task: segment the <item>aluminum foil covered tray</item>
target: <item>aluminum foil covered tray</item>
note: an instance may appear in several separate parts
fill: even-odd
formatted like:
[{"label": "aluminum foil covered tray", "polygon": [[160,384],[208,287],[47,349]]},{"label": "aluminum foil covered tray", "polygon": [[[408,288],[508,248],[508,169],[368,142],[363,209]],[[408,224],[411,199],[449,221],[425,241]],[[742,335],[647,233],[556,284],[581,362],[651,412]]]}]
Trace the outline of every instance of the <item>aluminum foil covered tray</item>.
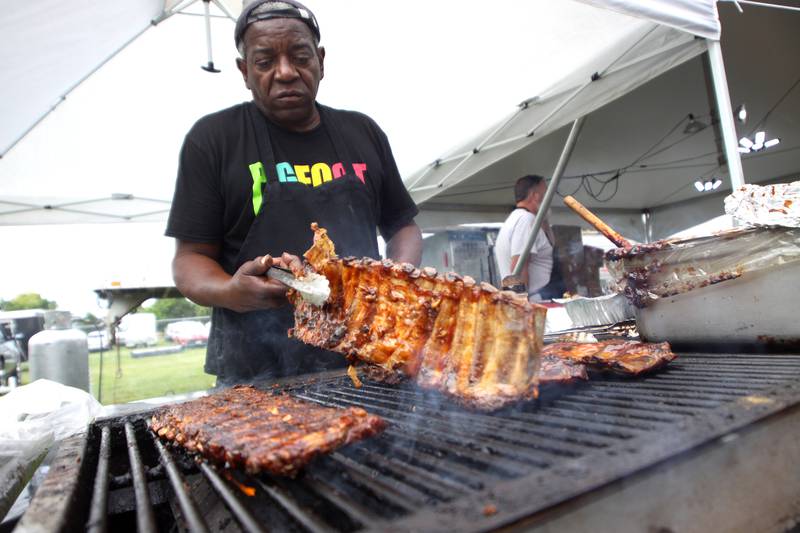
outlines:
[{"label": "aluminum foil covered tray", "polygon": [[606,253],[606,264],[622,291],[636,309],[637,324],[642,336],[649,341],[664,341],[695,344],[722,344],[739,343],[788,347],[800,343],[800,323],[796,319],[796,298],[791,297],[800,283],[800,229],[783,227],[751,227],[729,230],[713,235],[688,239],[659,241],[655,243],[635,246],[631,250],[616,249]]},{"label": "aluminum foil covered tray", "polygon": [[592,298],[578,297],[571,299],[555,299],[556,303],[562,303],[575,327],[583,327],[616,324],[630,319],[634,316],[632,307],[624,295],[618,293]]}]

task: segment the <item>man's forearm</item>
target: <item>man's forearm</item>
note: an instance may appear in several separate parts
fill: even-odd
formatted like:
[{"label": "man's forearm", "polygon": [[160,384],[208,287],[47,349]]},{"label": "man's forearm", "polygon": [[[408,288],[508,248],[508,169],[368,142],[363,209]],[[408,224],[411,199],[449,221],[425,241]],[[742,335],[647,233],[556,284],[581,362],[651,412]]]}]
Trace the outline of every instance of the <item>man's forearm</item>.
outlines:
[{"label": "man's forearm", "polygon": [[422,239],[421,232],[416,223],[412,222],[398,230],[387,244],[387,257],[395,261],[411,263],[415,266],[419,266],[421,261],[422,253]]},{"label": "man's forearm", "polygon": [[268,278],[265,274],[270,266],[277,265],[290,269],[294,263],[299,267],[299,258],[287,254],[274,258],[267,256],[257,257],[242,264],[233,275],[228,274],[218,262],[219,246],[210,244],[178,242],[173,263],[173,277],[180,292],[189,299],[201,305],[225,308],[240,312],[277,307],[287,303],[286,295],[287,287],[278,281]]},{"label": "man's forearm", "polygon": [[177,288],[183,295],[197,304],[212,307],[228,307],[225,297],[225,288],[231,277],[222,268],[216,260],[198,253],[177,254],[173,260],[173,277]]}]

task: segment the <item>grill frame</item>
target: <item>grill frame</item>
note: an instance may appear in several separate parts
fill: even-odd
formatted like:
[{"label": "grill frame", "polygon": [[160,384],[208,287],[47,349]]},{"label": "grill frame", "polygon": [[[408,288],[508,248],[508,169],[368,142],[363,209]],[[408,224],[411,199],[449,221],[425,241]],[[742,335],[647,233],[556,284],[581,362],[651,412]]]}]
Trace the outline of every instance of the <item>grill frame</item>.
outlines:
[{"label": "grill frame", "polygon": [[[545,389],[538,405],[507,409],[495,414],[479,414],[453,409],[441,397],[407,386],[390,386],[367,383],[362,390],[355,390],[340,372],[288,379],[272,386],[325,405],[344,405],[353,400],[370,411],[388,417],[391,425],[385,436],[339,451],[313,464],[299,481],[281,481],[264,475],[255,480],[258,489],[303,531],[330,531],[336,528],[309,505],[295,499],[300,488],[330,502],[365,531],[483,531],[520,525],[558,505],[711,445],[720,438],[800,405],[800,355],[681,354],[665,371],[643,379],[623,380],[604,378],[576,386]],[[54,465],[66,465],[63,477],[49,475],[18,527],[21,532],[42,521],[50,526],[75,527],[75,515],[87,516],[94,511],[92,524],[99,524],[96,508],[81,499],[79,492],[98,492],[104,483],[94,475],[103,468],[102,437],[105,427],[132,428],[128,446],[150,445],[151,438],[143,432],[145,413],[98,421],[88,433],[65,441]],[[251,515],[248,498],[243,505],[237,490],[206,464],[199,472],[224,501],[228,501],[244,530],[259,530],[258,517]],[[167,482],[174,493],[186,492],[183,483],[187,469],[171,474],[170,461],[161,459],[161,472],[151,466],[143,472],[150,496],[159,503]],[[353,482],[379,495],[394,512],[388,519],[344,492],[330,473],[335,466],[344,470]],[[386,445],[391,452],[410,442],[419,456],[414,462],[380,453]],[[202,530],[189,505],[183,504],[181,520],[193,530]],[[438,474],[439,465],[456,468],[449,479]],[[482,460],[490,466],[482,477],[474,474]],[[437,446],[451,455],[442,458],[429,451]],[[525,473],[511,479],[514,469],[529,468]],[[530,447],[520,444],[521,435],[531,438]],[[419,433],[408,435],[410,419]],[[53,488],[60,490],[61,499],[52,499]],[[462,432],[472,429],[474,434],[466,441]],[[53,506],[72,511],[53,513]],[[54,477],[62,484],[47,487]],[[73,474],[72,481],[66,471],[71,463]],[[412,480],[395,484],[392,479]],[[167,452],[172,459],[182,454]]]}]

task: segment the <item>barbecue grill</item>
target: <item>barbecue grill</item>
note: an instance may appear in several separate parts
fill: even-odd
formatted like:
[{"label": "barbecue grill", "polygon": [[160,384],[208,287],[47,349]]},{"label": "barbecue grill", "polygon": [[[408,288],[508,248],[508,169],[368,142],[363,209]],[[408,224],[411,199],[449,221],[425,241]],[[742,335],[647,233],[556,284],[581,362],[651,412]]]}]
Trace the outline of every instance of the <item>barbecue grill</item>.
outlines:
[{"label": "barbecue grill", "polygon": [[65,440],[16,531],[174,531],[480,531],[506,529],[650,531],[733,530],[787,530],[800,512],[800,356],[787,354],[754,355],[683,353],[664,370],[646,378],[623,380],[607,376],[569,387],[543,388],[540,400],[491,414],[469,412],[410,385],[389,385],[366,381],[359,390],[341,373],[318,374],[271,385],[306,400],[328,406],[360,406],[385,418],[391,426],[381,435],[315,460],[294,480],[217,470],[155,440],[146,428],[148,412],[96,421],[85,434]]}]

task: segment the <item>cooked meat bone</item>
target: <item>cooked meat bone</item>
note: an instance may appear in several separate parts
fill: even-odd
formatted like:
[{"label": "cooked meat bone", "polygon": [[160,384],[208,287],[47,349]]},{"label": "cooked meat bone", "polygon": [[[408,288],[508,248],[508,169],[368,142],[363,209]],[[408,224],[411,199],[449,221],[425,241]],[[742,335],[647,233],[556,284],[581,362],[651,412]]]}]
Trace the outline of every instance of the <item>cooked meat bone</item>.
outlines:
[{"label": "cooked meat bone", "polygon": [[512,402],[536,397],[536,381],[546,309],[530,303],[522,296],[451,273],[440,275],[432,268],[416,269],[412,265],[370,259],[336,258],[333,244],[323,229],[314,224],[314,244],[305,256],[311,268],[328,278],[332,294],[322,307],[310,306],[295,294],[289,296],[295,306],[295,327],[290,334],[306,343],[344,354],[350,357],[415,379],[420,386],[440,391],[467,405],[481,409],[492,410]]},{"label": "cooked meat bone", "polygon": [[637,375],[651,371],[661,367],[677,357],[671,350],[669,343],[644,343],[636,341],[614,340],[590,343],[564,342],[549,344],[543,348],[542,353],[546,356],[553,356],[576,363],[582,363],[599,369],[610,370],[629,375]]},{"label": "cooked meat bone", "polygon": [[540,385],[555,383],[560,384],[564,384],[580,380],[587,380],[588,376],[585,365],[550,355],[542,355],[538,377]]},{"label": "cooked meat bone", "polygon": [[382,419],[359,408],[338,409],[325,407],[302,401],[287,395],[275,395],[252,387],[238,386],[199,399],[163,408],[152,417],[150,424],[152,430],[162,439],[174,442],[189,451],[198,453],[215,463],[244,468],[249,473],[269,472],[274,474],[292,476],[315,456],[328,453],[342,446],[379,433],[386,425]]}]

